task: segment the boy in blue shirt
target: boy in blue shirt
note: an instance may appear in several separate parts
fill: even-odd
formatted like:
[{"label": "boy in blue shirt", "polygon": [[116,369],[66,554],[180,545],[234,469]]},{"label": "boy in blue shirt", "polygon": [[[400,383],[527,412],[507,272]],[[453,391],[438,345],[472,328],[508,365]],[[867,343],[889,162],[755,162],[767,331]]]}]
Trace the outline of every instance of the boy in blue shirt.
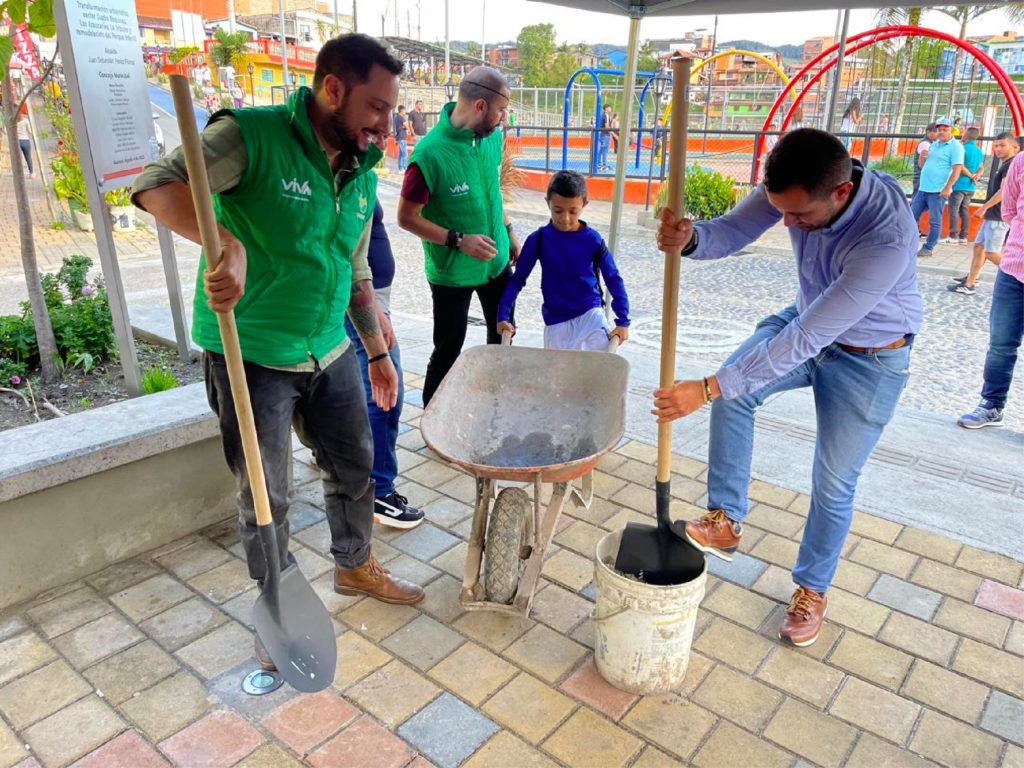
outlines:
[{"label": "boy in blue shirt", "polygon": [[[545,323],[544,348],[592,351],[605,351],[610,338],[617,338],[623,344],[628,338],[628,300],[623,282],[612,257],[599,233],[587,226],[579,217],[587,203],[586,182],[582,175],[573,171],[560,170],[550,180],[546,197],[551,215],[550,222],[533,233],[527,238],[499,305],[497,331],[515,333],[510,316],[517,297],[538,261],[542,267],[541,289],[543,298],[542,315]],[[598,270],[603,277],[611,296],[611,306],[616,319],[614,329],[610,330],[602,304],[602,294],[598,278]]]}]

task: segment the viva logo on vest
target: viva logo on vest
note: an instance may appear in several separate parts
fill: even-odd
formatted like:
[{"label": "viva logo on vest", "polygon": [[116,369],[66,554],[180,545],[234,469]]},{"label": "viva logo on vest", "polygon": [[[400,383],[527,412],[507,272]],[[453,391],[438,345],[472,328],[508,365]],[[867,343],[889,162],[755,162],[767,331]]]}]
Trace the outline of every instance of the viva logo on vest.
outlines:
[{"label": "viva logo on vest", "polygon": [[284,191],[284,197],[305,202],[308,202],[312,194],[308,180],[300,183],[295,177],[290,180],[281,179],[281,181]]},{"label": "viva logo on vest", "polygon": [[359,208],[357,216],[361,220],[365,219],[368,207],[368,200],[366,196],[361,193],[358,198],[358,204]]},{"label": "viva logo on vest", "polygon": [[458,184],[454,186],[450,187],[450,191],[451,195],[456,196],[460,196],[469,194],[470,189],[468,183],[464,182],[462,184]]}]

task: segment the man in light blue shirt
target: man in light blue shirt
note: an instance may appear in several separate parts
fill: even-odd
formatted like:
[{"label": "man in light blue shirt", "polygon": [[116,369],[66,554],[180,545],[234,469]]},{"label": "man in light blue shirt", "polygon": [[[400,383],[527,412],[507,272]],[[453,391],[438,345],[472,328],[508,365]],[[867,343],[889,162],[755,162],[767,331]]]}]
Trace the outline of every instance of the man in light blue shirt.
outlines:
[{"label": "man in light blue shirt", "polygon": [[783,136],[767,160],[764,182],[728,214],[709,222],[678,221],[665,209],[657,241],[664,248],[683,247],[682,255],[701,260],[723,258],[749,245],[781,219],[788,228],[797,262],[799,285],[795,303],[761,321],[752,336],[731,355],[717,373],[702,380],[684,381],[655,393],[655,412],[660,423],[687,415],[712,399],[708,484],[708,515],[685,524],[686,537],[698,548],[727,560],[738,547],[747,511],[755,411],[769,396],[786,390],[809,386],[813,389],[818,426],[808,518],[793,575],[797,588],[778,635],[800,647],[816,641],[827,603],[826,598],[852,518],[854,490],[862,468],[893,413],[908,377],[910,350],[924,312],[916,281],[917,229],[899,184],[889,175],[864,169],[833,135],[813,129],[800,129]]},{"label": "man in light blue shirt", "polygon": [[948,218],[949,222],[947,242],[956,242],[964,246],[968,243],[969,213],[970,203],[974,196],[976,180],[981,177],[984,155],[977,143],[981,131],[975,126],[971,126],[965,131],[963,146],[964,159],[961,173],[954,183],[948,205]]},{"label": "man in light blue shirt", "polygon": [[928,150],[920,155],[921,175],[919,188],[911,202],[911,209],[915,221],[919,221],[925,210],[929,212],[929,233],[925,244],[917,254],[919,258],[931,257],[940,235],[944,208],[952,192],[953,186],[963,169],[964,157],[964,148],[953,136],[950,118],[942,117],[935,121],[939,138],[931,144]]}]

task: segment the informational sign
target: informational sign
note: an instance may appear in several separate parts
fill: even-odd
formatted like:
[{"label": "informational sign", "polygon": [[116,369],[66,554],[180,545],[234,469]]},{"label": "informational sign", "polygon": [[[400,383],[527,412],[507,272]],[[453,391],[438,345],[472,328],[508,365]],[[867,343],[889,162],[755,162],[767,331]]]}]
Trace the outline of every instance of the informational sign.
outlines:
[{"label": "informational sign", "polygon": [[66,64],[72,62],[81,97],[81,103],[89,137],[88,148],[100,192],[124,186],[141,171],[144,165],[158,157],[158,147],[154,134],[148,88],[145,75],[134,0],[65,0],[67,40],[61,39],[61,50]]}]

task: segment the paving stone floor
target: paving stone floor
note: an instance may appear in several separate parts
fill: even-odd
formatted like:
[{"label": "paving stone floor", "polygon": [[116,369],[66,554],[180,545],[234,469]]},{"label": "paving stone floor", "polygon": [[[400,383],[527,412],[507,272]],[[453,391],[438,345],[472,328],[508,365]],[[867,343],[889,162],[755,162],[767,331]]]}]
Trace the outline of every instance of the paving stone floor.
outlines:
[{"label": "paving stone floor", "polygon": [[[792,589],[789,574],[806,517],[808,497],[757,480],[750,486],[753,508],[734,564],[712,560],[688,673],[678,692],[642,698],[613,689],[598,676],[592,660],[593,548],[602,534],[653,515],[654,447],[629,441],[602,459],[594,478],[597,497],[589,509],[568,507],[561,518],[530,619],[462,610],[458,598],[475,487],[470,477],[434,459],[419,434],[419,408],[406,405],[400,442],[401,491],[428,512],[428,523],[405,533],[377,527],[373,550],[392,572],[423,584],[428,597],[415,608],[334,594],[318,475],[304,449],[295,451],[292,551],[336,622],[339,665],[333,685],[321,694],[301,695],[286,687],[261,698],[242,693],[241,680],[257,666],[252,656],[251,609],[255,596],[232,520],[57,589],[0,615],[0,768],[73,765],[85,768],[147,768],[151,766],[410,766],[728,766],[1024,766],[1024,563],[858,512],[830,597],[827,624],[818,642],[805,650],[783,646],[774,634]],[[677,517],[698,513],[692,503],[704,495],[705,464],[676,456],[673,481]],[[411,402],[417,402],[421,377],[407,373]]]}]

